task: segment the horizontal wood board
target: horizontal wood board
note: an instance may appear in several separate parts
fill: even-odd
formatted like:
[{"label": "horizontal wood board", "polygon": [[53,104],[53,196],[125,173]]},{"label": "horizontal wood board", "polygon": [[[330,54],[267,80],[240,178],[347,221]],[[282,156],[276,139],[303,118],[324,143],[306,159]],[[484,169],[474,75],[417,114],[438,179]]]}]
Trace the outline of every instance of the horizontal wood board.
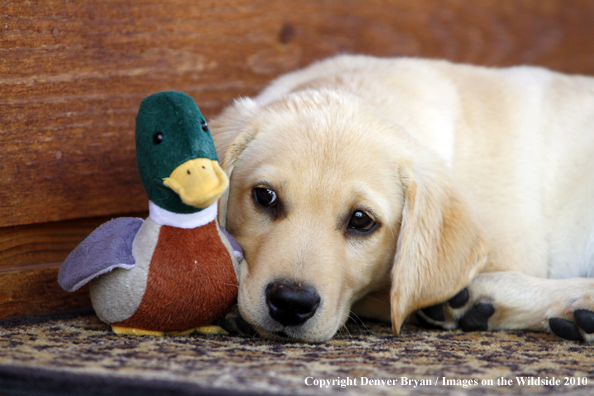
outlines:
[{"label": "horizontal wood board", "polygon": [[277,0],[147,1],[76,1],[2,2],[0,38],[0,227],[132,212],[146,210],[146,199],[136,171],[133,137],[134,120],[141,98],[156,91],[173,89],[187,92],[195,98],[207,117],[213,117],[236,96],[256,94],[271,78],[324,57],[340,53],[364,53],[382,56],[425,56],[486,65],[538,64],[564,71],[594,74],[594,3],[590,1],[558,0],[473,0],[417,0],[413,1],[383,0],[305,0],[294,2]]},{"label": "horizontal wood board", "polygon": [[0,318],[89,306],[88,289],[72,294],[64,292],[55,283],[59,263],[86,233],[109,217],[147,210],[146,198],[136,171],[134,148],[134,119],[142,97],[158,91],[173,89],[188,92],[196,101],[209,119],[237,97],[256,94],[272,78],[321,58],[341,53],[362,53],[380,56],[422,56],[492,66],[535,64],[570,73],[594,74],[594,2],[587,0],[367,0],[303,0],[296,2],[277,0],[183,0],[130,2],[126,1],[3,1],[0,7]]},{"label": "horizontal wood board", "polygon": [[7,272],[0,272],[0,318],[4,318],[72,310],[91,307],[88,284],[72,294],[62,290],[56,281],[60,263],[53,265],[43,266],[33,270],[22,270]]},{"label": "horizontal wood board", "polygon": [[[39,224],[25,225],[0,228],[0,272],[15,269],[21,269],[42,264],[62,262],[67,256],[83,239],[87,235],[100,225],[110,220],[112,216],[106,217],[89,218]],[[145,218],[148,214],[144,212],[131,214],[135,217]]]}]

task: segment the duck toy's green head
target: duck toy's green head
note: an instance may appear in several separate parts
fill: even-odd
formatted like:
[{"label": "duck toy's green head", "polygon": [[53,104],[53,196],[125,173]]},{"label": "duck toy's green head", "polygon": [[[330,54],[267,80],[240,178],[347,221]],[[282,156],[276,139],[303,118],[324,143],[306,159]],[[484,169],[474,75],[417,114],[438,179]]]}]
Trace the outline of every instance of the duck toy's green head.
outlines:
[{"label": "duck toy's green head", "polygon": [[136,120],[136,153],[138,169],[149,200],[158,206],[173,213],[184,214],[194,213],[213,205],[228,186],[228,178],[219,165],[213,141],[206,121],[195,102],[189,95],[180,92],[166,91],[147,96],[142,102]]}]

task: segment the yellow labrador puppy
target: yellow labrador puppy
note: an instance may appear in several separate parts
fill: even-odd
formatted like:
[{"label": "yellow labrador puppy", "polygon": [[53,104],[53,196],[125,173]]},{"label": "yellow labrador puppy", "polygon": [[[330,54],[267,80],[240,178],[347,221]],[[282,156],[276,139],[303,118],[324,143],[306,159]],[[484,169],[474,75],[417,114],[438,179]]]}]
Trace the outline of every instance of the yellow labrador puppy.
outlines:
[{"label": "yellow labrador puppy", "polygon": [[246,259],[240,271],[239,306],[241,315],[265,337],[317,342],[331,338],[351,314],[391,321],[396,334],[408,316],[418,310],[419,319],[445,328],[486,329],[534,329],[551,331],[566,339],[594,341],[594,279],[587,279],[594,275],[594,77],[564,75],[536,67],[488,68],[419,59],[380,59],[362,56],[338,56],[276,79],[258,98],[238,100],[210,125],[230,182],[230,189],[220,204],[221,221],[243,247]]}]

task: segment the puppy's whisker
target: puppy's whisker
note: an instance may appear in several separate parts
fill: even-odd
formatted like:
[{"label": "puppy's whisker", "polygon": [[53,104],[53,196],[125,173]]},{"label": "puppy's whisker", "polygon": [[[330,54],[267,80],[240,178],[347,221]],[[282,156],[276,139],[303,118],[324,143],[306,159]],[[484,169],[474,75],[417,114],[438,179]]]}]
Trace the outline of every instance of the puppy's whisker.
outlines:
[{"label": "puppy's whisker", "polygon": [[370,296],[365,297],[368,299],[382,303],[384,303],[384,301],[378,298],[377,298]]},{"label": "puppy's whisker", "polygon": [[[358,315],[351,311],[349,315],[349,317],[353,319],[355,322],[356,323],[355,317],[359,322],[358,327],[359,325],[360,324],[365,330],[366,332],[371,333],[371,332],[364,322]],[[352,315],[354,316],[351,316]]]},{"label": "puppy's whisker", "polygon": [[352,335],[349,330],[346,324],[344,324],[340,327],[340,331],[344,330],[347,334],[349,338],[352,338]]},{"label": "puppy's whisker", "polygon": [[[352,320],[353,322],[357,327],[360,333],[361,329],[361,328],[358,322],[357,324],[357,320],[367,329],[365,325],[363,323],[360,318],[351,316],[350,314],[344,314],[347,318]],[[349,329],[348,330],[347,322],[341,326],[341,331],[344,327],[344,329],[350,338],[351,337],[353,336]]]},{"label": "puppy's whisker", "polygon": [[388,227],[390,231],[393,238],[395,239],[398,234],[398,230],[397,229],[394,225],[390,224],[389,225]]}]

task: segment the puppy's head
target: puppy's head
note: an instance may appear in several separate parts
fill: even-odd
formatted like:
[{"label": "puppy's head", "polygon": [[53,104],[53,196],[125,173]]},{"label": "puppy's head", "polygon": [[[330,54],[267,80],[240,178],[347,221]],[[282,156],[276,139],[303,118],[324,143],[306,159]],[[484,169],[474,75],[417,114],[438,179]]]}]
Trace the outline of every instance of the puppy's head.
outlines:
[{"label": "puppy's head", "polygon": [[370,292],[391,286],[392,321],[397,332],[406,316],[415,309],[442,301],[452,295],[469,282],[484,262],[484,248],[460,202],[448,186],[446,174],[439,169],[440,164],[392,120],[385,118],[357,98],[341,92],[315,90],[291,94],[274,103],[261,105],[248,99],[238,101],[211,125],[217,146],[224,151],[224,167],[230,176],[230,189],[220,204],[221,221],[244,249],[245,260],[240,270],[239,307],[242,316],[264,336],[307,341],[322,341],[331,338],[349,316],[351,305]]}]

